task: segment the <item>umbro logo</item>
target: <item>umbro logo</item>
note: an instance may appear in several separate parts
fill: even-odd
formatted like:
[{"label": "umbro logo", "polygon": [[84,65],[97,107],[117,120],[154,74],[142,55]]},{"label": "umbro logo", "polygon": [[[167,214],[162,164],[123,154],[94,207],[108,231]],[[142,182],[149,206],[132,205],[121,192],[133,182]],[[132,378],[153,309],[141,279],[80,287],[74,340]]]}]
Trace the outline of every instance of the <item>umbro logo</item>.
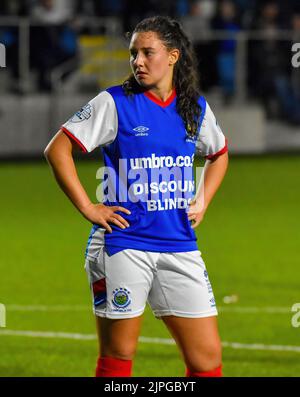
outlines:
[{"label": "umbro logo", "polygon": [[137,132],[144,132],[150,129],[144,126],[139,126],[133,129],[133,130]]},{"label": "umbro logo", "polygon": [[135,136],[148,136],[148,133],[146,131],[150,130],[149,129],[148,127],[143,126],[139,126],[135,128],[132,130],[136,132]]}]

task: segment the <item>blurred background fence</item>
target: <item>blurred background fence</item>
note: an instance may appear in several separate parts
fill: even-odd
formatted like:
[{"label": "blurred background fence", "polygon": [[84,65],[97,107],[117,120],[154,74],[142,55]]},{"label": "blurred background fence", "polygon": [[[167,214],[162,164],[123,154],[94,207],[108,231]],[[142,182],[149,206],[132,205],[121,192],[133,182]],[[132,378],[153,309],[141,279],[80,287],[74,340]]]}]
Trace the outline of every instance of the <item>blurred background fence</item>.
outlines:
[{"label": "blurred background fence", "polygon": [[45,146],[64,121],[100,91],[111,85],[120,84],[129,72],[128,42],[125,36],[142,17],[158,14],[165,14],[178,18],[192,40],[197,54],[201,89],[214,110],[224,132],[228,138],[231,153],[260,153],[276,151],[298,151],[300,147],[300,68],[292,64],[293,53],[292,48],[295,43],[300,43],[300,7],[297,1],[214,0],[187,1],[151,1],[142,8],[130,1],[102,1],[52,0],[24,1],[3,1],[0,20],[0,41],[6,47],[6,67],[0,68],[0,158],[32,156],[41,157]]}]

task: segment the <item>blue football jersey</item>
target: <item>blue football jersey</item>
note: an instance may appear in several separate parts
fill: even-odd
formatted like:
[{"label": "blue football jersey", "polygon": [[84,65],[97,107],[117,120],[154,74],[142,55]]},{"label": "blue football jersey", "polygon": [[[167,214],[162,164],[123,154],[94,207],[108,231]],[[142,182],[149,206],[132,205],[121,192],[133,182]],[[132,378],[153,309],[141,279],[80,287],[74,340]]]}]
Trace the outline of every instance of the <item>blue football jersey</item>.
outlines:
[{"label": "blue football jersey", "polygon": [[[101,146],[104,161],[103,180],[103,204],[110,206],[120,205],[130,210],[130,215],[118,211],[118,213],[129,222],[129,228],[123,229],[111,223],[112,233],[104,233],[105,247],[110,255],[124,249],[134,249],[158,252],[180,252],[197,250],[196,236],[188,217],[187,210],[196,190],[193,166],[196,151],[208,159],[227,151],[226,140],[205,98],[201,96],[198,101],[201,108],[200,129],[194,140],[188,136],[182,119],[176,111],[176,90],[164,103],[148,92],[127,96],[121,86],[114,86],[100,93],[62,126],[63,131],[73,138],[81,146],[82,150],[89,152]],[[89,241],[96,230],[101,226],[93,225]]]}]

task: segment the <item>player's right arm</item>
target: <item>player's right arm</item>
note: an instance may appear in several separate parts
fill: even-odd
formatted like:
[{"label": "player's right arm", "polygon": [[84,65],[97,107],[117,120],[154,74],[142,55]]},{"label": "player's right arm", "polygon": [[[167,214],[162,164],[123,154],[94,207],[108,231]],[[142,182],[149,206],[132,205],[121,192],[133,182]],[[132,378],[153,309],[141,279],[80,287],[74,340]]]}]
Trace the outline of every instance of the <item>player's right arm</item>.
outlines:
[{"label": "player's right arm", "polygon": [[123,207],[119,206],[106,206],[100,203],[96,204],[92,203],[80,181],[78,176],[73,157],[73,152],[79,149],[79,145],[61,130],[58,131],[58,132],[49,143],[45,149],[44,154],[54,174],[56,180],[63,191],[69,198],[74,205],[83,216],[92,223],[102,225],[109,233],[113,232],[108,222],[115,224],[123,229],[129,226],[128,222],[120,215],[115,213],[117,211],[123,212],[130,215],[130,211]]}]

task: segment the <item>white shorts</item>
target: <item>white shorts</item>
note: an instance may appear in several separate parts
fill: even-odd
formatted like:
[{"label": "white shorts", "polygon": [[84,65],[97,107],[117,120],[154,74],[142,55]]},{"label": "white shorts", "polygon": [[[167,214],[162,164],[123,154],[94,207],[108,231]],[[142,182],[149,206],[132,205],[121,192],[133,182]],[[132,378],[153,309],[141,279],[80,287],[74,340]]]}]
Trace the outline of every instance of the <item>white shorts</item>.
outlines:
[{"label": "white shorts", "polygon": [[173,316],[193,318],[215,316],[217,312],[215,300],[204,262],[199,251],[194,251],[175,253],[160,253],[130,249],[126,249],[110,256],[106,252],[103,244],[96,255],[86,257],[85,268],[87,273],[92,293],[93,305],[93,311],[96,316],[114,319],[130,318],[140,316],[144,311],[147,301],[151,307],[154,314],[157,318],[164,316]]}]

